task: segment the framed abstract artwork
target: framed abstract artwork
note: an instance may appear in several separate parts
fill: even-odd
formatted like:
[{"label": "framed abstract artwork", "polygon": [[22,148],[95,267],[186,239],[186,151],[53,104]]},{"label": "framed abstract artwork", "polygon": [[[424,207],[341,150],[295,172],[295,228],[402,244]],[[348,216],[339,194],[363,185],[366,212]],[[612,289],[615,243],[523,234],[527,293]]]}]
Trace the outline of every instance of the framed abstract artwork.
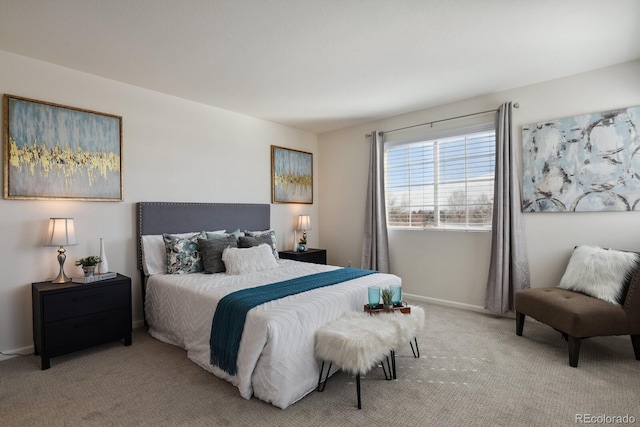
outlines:
[{"label": "framed abstract artwork", "polygon": [[290,203],[313,204],[313,154],[306,152],[271,145],[271,171],[272,193],[272,203]]},{"label": "framed abstract artwork", "polygon": [[4,94],[4,198],[9,199],[53,199],[115,201],[123,201],[122,164],[122,118],[117,116]]},{"label": "framed abstract artwork", "polygon": [[612,110],[551,120],[523,126],[522,130],[523,152],[523,212],[629,211],[640,210],[640,135],[638,131],[640,124],[640,106]]}]

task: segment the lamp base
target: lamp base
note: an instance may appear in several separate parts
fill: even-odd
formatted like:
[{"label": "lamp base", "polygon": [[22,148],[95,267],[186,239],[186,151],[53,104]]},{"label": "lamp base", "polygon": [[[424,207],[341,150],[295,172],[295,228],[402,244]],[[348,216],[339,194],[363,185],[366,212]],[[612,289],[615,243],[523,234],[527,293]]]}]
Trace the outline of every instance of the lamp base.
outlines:
[{"label": "lamp base", "polygon": [[62,245],[58,250],[58,255],[57,257],[59,264],[60,269],[57,277],[50,282],[52,283],[63,284],[71,281],[71,278],[67,277],[64,271],[63,267],[66,257],[65,250]]},{"label": "lamp base", "polygon": [[61,276],[60,273],[56,278],[51,281],[51,283],[62,284],[66,283],[71,282],[72,279],[68,277],[67,277],[63,272]]}]

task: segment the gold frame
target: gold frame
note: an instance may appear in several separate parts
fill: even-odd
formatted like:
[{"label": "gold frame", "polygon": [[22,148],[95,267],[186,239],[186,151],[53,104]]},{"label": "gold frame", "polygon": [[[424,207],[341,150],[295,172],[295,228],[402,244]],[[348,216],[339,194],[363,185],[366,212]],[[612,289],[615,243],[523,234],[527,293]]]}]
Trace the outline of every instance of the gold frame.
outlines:
[{"label": "gold frame", "polygon": [[[4,113],[4,198],[23,200],[72,200],[95,201],[123,201],[122,142],[122,117],[115,115],[6,94],[3,101]],[[15,119],[25,125],[19,128],[25,136],[20,147],[13,137],[19,129],[9,129],[13,121],[10,115],[10,100],[18,101],[15,107],[24,116]],[[15,152],[28,151],[16,160],[12,156],[11,142],[13,143]],[[94,139],[82,138],[81,133],[88,130],[93,131]],[[56,138],[56,142],[43,140],[46,132],[50,138]],[[12,182],[18,182],[20,177],[20,188],[12,188]],[[117,153],[115,153],[115,129],[117,125]],[[27,135],[34,137],[33,141],[26,141]],[[60,136],[66,137],[67,141],[59,141]],[[110,183],[115,179],[113,175],[117,176],[118,183]],[[16,166],[22,160],[24,164]],[[53,126],[53,131],[47,126]]]},{"label": "gold frame", "polygon": [[[272,203],[286,203],[313,204],[313,153],[271,145],[271,193]],[[278,172],[285,172],[285,176],[279,177]],[[300,191],[300,198],[294,195]],[[278,167],[284,168],[280,171]]]}]

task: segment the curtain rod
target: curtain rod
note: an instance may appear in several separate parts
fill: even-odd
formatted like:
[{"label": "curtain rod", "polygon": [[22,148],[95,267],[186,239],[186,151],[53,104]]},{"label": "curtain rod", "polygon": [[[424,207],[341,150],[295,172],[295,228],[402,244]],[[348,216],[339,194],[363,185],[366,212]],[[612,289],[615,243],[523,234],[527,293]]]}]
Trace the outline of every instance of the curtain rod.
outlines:
[{"label": "curtain rod", "polygon": [[[433,126],[433,124],[453,120],[463,118],[495,112],[500,111],[497,109],[492,109],[494,110],[489,110],[452,117],[413,125],[400,128],[393,129],[386,131],[381,131],[378,133],[380,137],[381,136],[386,133],[389,133],[408,129],[423,126],[429,125]],[[519,103],[515,102],[513,105],[514,108],[519,108]],[[372,135],[370,134],[366,134],[365,137],[368,138]]]}]

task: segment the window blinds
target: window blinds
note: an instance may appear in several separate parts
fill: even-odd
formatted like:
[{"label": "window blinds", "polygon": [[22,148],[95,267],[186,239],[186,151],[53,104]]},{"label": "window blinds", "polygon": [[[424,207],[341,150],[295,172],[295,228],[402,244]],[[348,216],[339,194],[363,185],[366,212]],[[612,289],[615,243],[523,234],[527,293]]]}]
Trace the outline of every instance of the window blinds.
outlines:
[{"label": "window blinds", "polygon": [[387,219],[389,227],[466,229],[491,229],[495,160],[495,133],[493,123],[467,128],[451,130],[406,142],[385,142],[385,189],[387,209]]}]

